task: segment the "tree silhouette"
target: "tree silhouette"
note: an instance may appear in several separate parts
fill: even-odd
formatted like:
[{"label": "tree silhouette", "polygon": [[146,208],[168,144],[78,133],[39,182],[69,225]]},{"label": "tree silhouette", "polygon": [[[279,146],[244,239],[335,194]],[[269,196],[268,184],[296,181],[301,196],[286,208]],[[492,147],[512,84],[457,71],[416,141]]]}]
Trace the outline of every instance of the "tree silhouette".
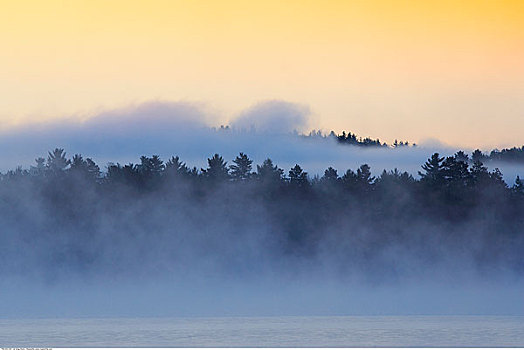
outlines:
[{"label": "tree silhouette", "polygon": [[511,162],[524,162],[524,146],[520,147],[522,148],[515,147],[508,149],[497,150],[497,149],[491,151],[489,157],[490,160],[502,161]]},{"label": "tree silhouette", "polygon": [[36,165],[37,166],[31,166],[30,169],[30,174],[37,177],[44,176],[46,169],[47,171],[46,165],[46,161],[43,157],[39,157],[35,159]]},{"label": "tree silhouette", "polygon": [[479,161],[477,162],[483,162],[487,157],[478,149],[477,149],[472,153],[472,157],[471,158],[473,162]]},{"label": "tree silhouette", "polygon": [[118,163],[116,164],[108,163],[107,173],[105,179],[105,183],[115,184],[119,184],[123,185],[130,186],[137,188],[139,183],[139,178],[138,167],[132,163],[122,166]]},{"label": "tree silhouette", "polygon": [[523,182],[517,174],[514,185],[512,187],[512,191],[517,194],[522,196],[523,194],[524,196],[524,180]]},{"label": "tree silhouette", "polygon": [[142,155],[140,159],[141,163],[137,168],[140,173],[144,174],[149,177],[157,177],[161,174],[165,167],[162,161],[158,155],[154,155],[151,157],[143,156]]},{"label": "tree silhouette", "polygon": [[184,162],[180,161],[180,159],[177,155],[176,157],[171,157],[165,164],[164,172],[167,177],[169,178],[186,177],[190,175],[190,170],[186,165]]},{"label": "tree silhouette", "polygon": [[336,169],[329,167],[329,168],[325,170],[324,174],[320,180],[323,183],[334,184],[338,182],[339,180],[338,174]]},{"label": "tree silhouette", "polygon": [[399,186],[404,187],[412,186],[416,181],[410,173],[406,172],[401,172],[396,168],[389,172],[384,169],[380,176],[375,180],[374,184],[378,187],[383,188],[381,189],[392,187],[398,188]]},{"label": "tree silhouette", "polygon": [[357,175],[353,170],[349,169],[344,173],[344,174],[341,179],[342,183],[347,187],[353,187],[357,185],[358,179]]},{"label": "tree silhouette", "polygon": [[232,179],[235,180],[240,181],[249,179],[251,176],[252,165],[253,161],[249,159],[247,155],[241,152],[233,161],[234,164],[230,165]]},{"label": "tree silhouette", "polygon": [[56,148],[52,151],[48,152],[47,164],[46,165],[49,171],[55,174],[65,171],[70,164],[70,160],[66,159],[66,152],[64,152],[64,149]]},{"label": "tree silhouette", "polygon": [[265,182],[273,182],[277,183],[281,181],[283,177],[283,170],[274,165],[271,159],[267,158],[262,164],[261,166],[257,165],[257,171],[256,175],[257,179],[261,180]]},{"label": "tree silhouette", "polygon": [[471,173],[472,183],[475,185],[483,186],[484,185],[488,182],[490,178],[488,170],[484,165],[478,156],[477,156],[473,162],[472,166],[471,167]]},{"label": "tree silhouette", "polygon": [[308,182],[307,172],[304,172],[302,168],[297,164],[292,168],[290,169],[289,174],[289,180],[291,185],[299,186],[300,187],[305,186]]},{"label": "tree silhouette", "polygon": [[204,177],[216,181],[226,181],[229,177],[229,173],[227,163],[219,154],[215,154],[212,158],[208,158],[208,168],[202,170]]},{"label": "tree silhouette", "polygon": [[439,157],[439,153],[435,153],[421,166],[425,173],[418,172],[421,177],[421,181],[431,187],[437,187],[442,185],[444,180],[444,173],[443,171],[444,167],[442,163],[445,157]]},{"label": "tree silhouette", "polygon": [[471,176],[468,165],[465,160],[464,153],[458,157],[458,160],[456,156],[447,157],[442,164],[442,172],[444,179],[448,185],[461,188],[467,186],[471,180]]},{"label": "tree silhouette", "polygon": [[157,189],[161,184],[161,179],[165,166],[163,162],[158,155],[153,155],[152,157],[142,156],[140,158],[141,163],[135,167],[138,174],[138,181],[145,187],[149,189]]},{"label": "tree silhouette", "polygon": [[454,158],[457,162],[461,162],[468,163],[469,161],[469,157],[466,153],[461,150],[457,152],[456,152],[454,156]]},{"label": "tree silhouette", "polygon": [[82,176],[87,179],[95,180],[99,179],[100,175],[100,169],[98,165],[90,158],[83,159],[83,157],[79,154],[75,154],[70,163],[69,171],[76,175]]},{"label": "tree silhouette", "polygon": [[496,187],[503,188],[507,188],[507,184],[503,181],[503,176],[499,168],[495,168],[492,172],[489,173],[490,183],[491,186]]},{"label": "tree silhouette", "polygon": [[373,182],[375,178],[371,174],[370,168],[368,164],[362,164],[357,170],[356,176],[359,183],[365,186],[371,185]]}]

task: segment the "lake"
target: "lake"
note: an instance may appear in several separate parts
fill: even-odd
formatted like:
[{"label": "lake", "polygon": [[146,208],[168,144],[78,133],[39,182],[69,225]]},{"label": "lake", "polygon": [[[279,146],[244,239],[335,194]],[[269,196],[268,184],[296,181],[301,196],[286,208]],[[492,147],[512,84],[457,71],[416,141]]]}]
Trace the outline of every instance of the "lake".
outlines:
[{"label": "lake", "polygon": [[450,347],[493,347],[510,346],[524,347],[524,317],[514,316],[368,316],[331,317],[232,317],[192,318],[74,318],[52,319],[0,319],[0,346],[88,347],[377,347],[425,347],[429,346]]}]

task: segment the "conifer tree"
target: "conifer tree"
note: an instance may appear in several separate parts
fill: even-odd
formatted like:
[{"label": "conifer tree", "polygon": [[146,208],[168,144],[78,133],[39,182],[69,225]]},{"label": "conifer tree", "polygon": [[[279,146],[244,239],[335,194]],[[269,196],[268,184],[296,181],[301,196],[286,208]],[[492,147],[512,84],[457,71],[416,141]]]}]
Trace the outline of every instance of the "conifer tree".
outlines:
[{"label": "conifer tree", "polygon": [[233,163],[230,167],[232,180],[240,181],[249,179],[251,176],[252,165],[253,161],[249,159],[247,155],[241,152],[233,161],[234,165]]},{"label": "conifer tree", "polygon": [[421,181],[427,184],[432,187],[436,187],[442,185],[444,179],[444,175],[443,171],[444,167],[442,163],[445,157],[439,157],[439,153],[435,153],[421,166],[425,173],[419,172],[420,177],[421,175]]},{"label": "conifer tree", "polygon": [[208,158],[208,169],[202,169],[202,172],[205,178],[218,181],[223,181],[229,179],[229,171],[227,165],[227,163],[219,154],[215,154],[212,158]]},{"label": "conifer tree", "polygon": [[520,195],[524,195],[524,181],[520,179],[521,178],[517,175],[515,182],[512,188],[512,191],[517,194]]},{"label": "conifer tree", "polygon": [[188,168],[184,162],[180,161],[180,160],[179,156],[172,156],[165,164],[164,174],[168,177],[186,176],[190,174],[190,169]]},{"label": "conifer tree", "polygon": [[338,175],[337,170],[331,167],[329,167],[329,168],[325,170],[324,174],[320,180],[321,182],[325,183],[329,183],[333,184],[337,182],[338,182],[339,178]]},{"label": "conifer tree", "polygon": [[56,148],[52,151],[48,152],[47,164],[46,165],[49,171],[56,174],[61,172],[65,170],[70,165],[70,161],[66,157],[66,152],[63,151],[65,150],[60,148]]},{"label": "conifer tree", "polygon": [[290,169],[289,174],[289,178],[290,184],[294,185],[303,186],[307,184],[308,182],[307,172],[304,172],[302,168],[297,164],[292,168]]},{"label": "conifer tree", "polygon": [[257,170],[256,177],[260,180],[267,181],[280,182],[283,178],[284,173],[282,169],[278,168],[278,166],[274,165],[271,159],[267,158],[262,164],[261,166],[257,165]]}]

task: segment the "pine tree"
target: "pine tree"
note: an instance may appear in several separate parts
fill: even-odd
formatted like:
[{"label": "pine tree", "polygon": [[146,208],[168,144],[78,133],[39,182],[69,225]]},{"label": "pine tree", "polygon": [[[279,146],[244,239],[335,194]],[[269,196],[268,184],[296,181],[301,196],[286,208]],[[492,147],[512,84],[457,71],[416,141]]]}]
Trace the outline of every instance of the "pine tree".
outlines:
[{"label": "pine tree", "polygon": [[489,173],[487,167],[485,167],[483,163],[480,161],[478,157],[473,162],[473,164],[470,171],[472,179],[473,184],[477,185],[484,184],[489,180]]},{"label": "pine tree", "polygon": [[181,177],[188,176],[190,172],[190,170],[186,165],[185,163],[180,161],[180,159],[177,155],[176,157],[171,157],[165,164],[164,174],[168,177],[172,178],[173,177]]},{"label": "pine tree", "polygon": [[161,174],[165,167],[163,162],[158,155],[154,155],[151,157],[142,156],[140,159],[142,163],[138,167],[139,172],[147,176],[151,176],[155,177]]},{"label": "pine tree", "polygon": [[290,169],[289,174],[289,178],[290,184],[300,186],[305,186],[308,182],[307,172],[304,172],[302,168],[297,164],[292,168]]},{"label": "pine tree", "polygon": [[344,184],[349,185],[353,184],[357,182],[357,175],[353,170],[349,169],[344,173],[344,174],[341,179]]},{"label": "pine tree", "polygon": [[469,161],[469,157],[466,153],[461,150],[457,152],[456,152],[454,156],[454,158],[456,161],[468,163]]},{"label": "pine tree", "polygon": [[524,180],[523,182],[517,174],[517,176],[515,182],[515,183],[512,188],[512,191],[517,194],[520,195],[524,195]]},{"label": "pine tree", "polygon": [[477,161],[481,162],[485,160],[488,157],[482,153],[479,149],[477,149],[472,153],[472,157],[471,158],[473,162]]},{"label": "pine tree", "polygon": [[34,176],[44,176],[46,169],[46,163],[45,165],[46,160],[42,157],[35,158],[36,166],[31,166],[30,169],[30,174]]},{"label": "pine tree", "polygon": [[46,165],[49,171],[55,174],[65,171],[70,164],[70,160],[66,159],[66,152],[64,152],[64,149],[56,148],[55,150],[48,152],[47,164]]},{"label": "pine tree", "polygon": [[241,152],[233,161],[234,164],[230,165],[231,175],[232,179],[239,181],[246,180],[250,178],[252,174],[251,175],[252,165],[253,161],[248,158],[247,155]]},{"label": "pine tree", "polygon": [[75,154],[71,161],[69,171],[74,174],[82,176],[88,179],[97,180],[100,176],[100,169],[98,165],[90,158],[85,159],[79,154]]},{"label": "pine tree", "polygon": [[371,175],[370,166],[367,164],[362,164],[357,170],[357,179],[361,185],[371,185],[373,182],[375,178]]},{"label": "pine tree", "polygon": [[227,162],[218,154],[215,154],[213,157],[208,159],[208,169],[202,169],[202,173],[204,177],[212,180],[219,181],[223,181],[229,179],[229,171],[227,166]]},{"label": "pine tree", "polygon": [[[463,160],[459,160],[454,156],[450,157],[447,157],[442,164],[442,171],[444,178],[448,185],[454,186],[463,187],[467,186],[471,181],[471,175],[468,168],[468,164]],[[465,159],[463,156],[459,155],[459,159]]]},{"label": "pine tree", "polygon": [[324,183],[328,183],[332,184],[337,183],[339,179],[338,175],[337,170],[331,167],[329,167],[329,168],[325,170],[324,174],[320,180],[320,181]]},{"label": "pine tree", "polygon": [[491,185],[496,186],[503,188],[507,188],[507,185],[503,179],[503,175],[499,168],[495,168],[492,172],[489,173],[489,177]]},{"label": "pine tree", "polygon": [[439,157],[439,153],[435,153],[422,165],[422,169],[426,172],[418,172],[421,177],[421,181],[433,187],[436,187],[442,185],[444,181],[443,182],[444,177],[443,168],[444,168],[442,162],[444,158]]},{"label": "pine tree", "polygon": [[264,181],[271,182],[280,182],[283,178],[284,173],[282,169],[278,168],[278,166],[274,165],[271,159],[268,158],[263,162],[261,166],[257,165],[257,171],[256,175],[257,179]]}]

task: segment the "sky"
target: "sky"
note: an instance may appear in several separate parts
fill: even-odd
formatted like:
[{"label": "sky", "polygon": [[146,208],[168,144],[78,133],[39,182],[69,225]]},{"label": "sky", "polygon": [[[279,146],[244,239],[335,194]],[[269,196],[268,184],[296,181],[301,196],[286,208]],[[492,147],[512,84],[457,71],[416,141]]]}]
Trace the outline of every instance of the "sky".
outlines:
[{"label": "sky", "polygon": [[214,116],[208,123],[215,125],[226,124],[263,101],[278,100],[304,106],[311,114],[310,128],[340,131],[345,130],[391,142],[396,138],[419,142],[432,138],[456,147],[489,148],[523,145],[524,122],[524,1],[431,1],[306,1],[159,1],[96,1],[23,1],[0,0],[0,129],[6,131],[18,126],[74,118],[80,120],[150,101],[200,104]]}]

